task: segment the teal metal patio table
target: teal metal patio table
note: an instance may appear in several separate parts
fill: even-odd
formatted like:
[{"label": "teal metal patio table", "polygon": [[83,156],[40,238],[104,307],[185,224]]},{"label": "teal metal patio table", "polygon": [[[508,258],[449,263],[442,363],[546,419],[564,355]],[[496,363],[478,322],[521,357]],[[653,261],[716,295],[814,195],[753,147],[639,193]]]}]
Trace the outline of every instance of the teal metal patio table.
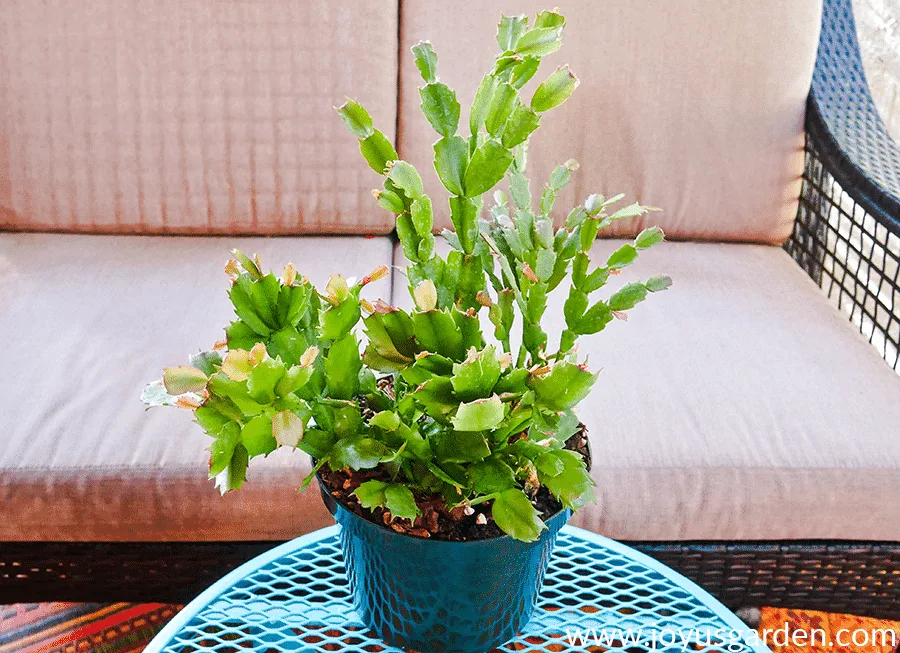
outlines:
[{"label": "teal metal patio table", "polygon": [[[534,616],[522,633],[505,644],[500,650],[561,652],[590,650],[615,651],[719,651],[723,653],[764,653],[768,650],[754,636],[752,631],[703,589],[653,559],[622,544],[569,525],[560,532]],[[146,649],[148,653],[172,652],[305,651],[349,651],[355,653],[374,653],[400,651],[366,632],[354,609],[340,549],[339,526],[332,526],[301,537],[277,547],[235,569],[192,601],[166,626]]]}]

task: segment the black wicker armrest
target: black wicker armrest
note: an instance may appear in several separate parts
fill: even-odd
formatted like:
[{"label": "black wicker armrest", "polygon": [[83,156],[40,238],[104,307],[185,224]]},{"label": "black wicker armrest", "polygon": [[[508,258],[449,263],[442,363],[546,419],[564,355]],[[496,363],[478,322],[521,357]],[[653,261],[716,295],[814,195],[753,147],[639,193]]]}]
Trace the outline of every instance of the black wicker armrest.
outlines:
[{"label": "black wicker armrest", "polygon": [[900,288],[897,281],[900,268],[900,149],[886,130],[869,91],[860,56],[851,0],[825,0],[821,36],[806,117],[806,162],[798,214],[793,233],[785,247],[869,339],[894,369],[900,368]]}]

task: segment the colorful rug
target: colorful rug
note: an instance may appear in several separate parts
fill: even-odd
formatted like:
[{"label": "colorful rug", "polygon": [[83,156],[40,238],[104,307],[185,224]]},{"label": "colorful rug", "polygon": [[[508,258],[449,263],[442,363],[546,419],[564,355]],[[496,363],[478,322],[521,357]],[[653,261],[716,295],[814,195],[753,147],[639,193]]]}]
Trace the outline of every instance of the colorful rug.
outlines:
[{"label": "colorful rug", "polygon": [[773,653],[893,653],[900,650],[900,622],[867,618],[851,615],[778,608],[762,608],[758,630],[760,636]]},{"label": "colorful rug", "polygon": [[[161,604],[99,604],[45,603],[0,606],[0,653],[139,653],[169,620],[177,613],[181,606]],[[900,643],[900,621],[888,621],[845,615],[777,608],[763,608],[759,616],[758,631],[765,644],[775,653],[894,653]]]},{"label": "colorful rug", "polygon": [[181,606],[161,604],[128,604],[43,603],[29,604],[0,605],[0,653],[139,653],[171,618],[177,613]]}]

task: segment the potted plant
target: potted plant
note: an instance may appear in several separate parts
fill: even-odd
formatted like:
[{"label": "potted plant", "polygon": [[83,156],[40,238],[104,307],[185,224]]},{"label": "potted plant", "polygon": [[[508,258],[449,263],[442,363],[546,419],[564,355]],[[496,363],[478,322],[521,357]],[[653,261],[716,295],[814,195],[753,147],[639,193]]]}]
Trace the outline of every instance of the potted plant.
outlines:
[{"label": "potted plant", "polygon": [[[535,75],[543,57],[559,49],[565,20],[557,11],[544,11],[530,24],[525,16],[502,17],[498,29],[499,55],[479,86],[470,113],[468,138],[458,135],[460,107],[454,92],[438,79],[436,53],[426,41],[411,48],[425,84],[420,89],[422,111],[439,136],[434,146],[434,168],[447,191],[453,230],[442,232],[451,249],[444,257],[434,247],[432,202],[414,165],[401,159],[361,105],[350,100],[337,111],[359,141],[362,155],[384,180],[376,202],[396,215],[396,231],[408,263],[405,272],[414,307],[408,310],[359,297],[365,285],[390,273],[384,265],[356,283],[336,274],[320,292],[288,264],[280,278],[264,271],[261,262],[236,250],[226,266],[236,320],[225,328],[226,340],[182,366],[170,368],[142,394],[147,406],[176,405],[191,409],[199,425],[210,435],[210,476],[223,493],[243,485],[249,460],[284,446],[311,454],[315,464],[303,487],[317,476],[325,502],[341,524],[344,555],[360,616],[389,642],[421,650],[486,651],[516,634],[531,615],[555,537],[571,512],[593,498],[586,434],[572,409],[587,396],[597,377],[576,354],[579,337],[596,333],[646,297],[672,284],[666,275],[624,285],[605,300],[588,299],[642,251],[664,240],[662,230],[652,226],[593,267],[589,253],[599,230],[617,220],[642,215],[650,209],[636,204],[612,210],[621,197],[589,196],[557,229],[550,217],[557,196],[577,167],[572,160],[556,168],[535,203],[525,171],[527,144],[545,113],[567,100],[579,82],[566,66],[553,71],[525,101],[521,87]],[[551,340],[543,325],[549,293],[565,292],[564,329]],[[508,177],[510,196],[496,190],[488,212],[483,197]]]}]

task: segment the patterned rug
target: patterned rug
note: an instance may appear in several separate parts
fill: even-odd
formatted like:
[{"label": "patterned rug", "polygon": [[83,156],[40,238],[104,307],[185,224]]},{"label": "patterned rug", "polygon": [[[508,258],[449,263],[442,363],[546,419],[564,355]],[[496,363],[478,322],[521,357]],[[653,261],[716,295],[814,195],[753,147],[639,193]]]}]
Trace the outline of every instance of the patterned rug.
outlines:
[{"label": "patterned rug", "polygon": [[773,653],[893,653],[900,650],[900,621],[881,620],[850,615],[778,608],[763,608],[757,630]]},{"label": "patterned rug", "polygon": [[139,653],[148,643],[177,612],[181,606],[161,604],[128,604],[43,603],[29,604],[0,605],[0,653]]},{"label": "patterned rug", "polygon": [[[181,606],[161,604],[99,604],[45,603],[0,606],[0,653],[140,653],[158,631],[180,610]],[[774,653],[893,653],[900,641],[900,622],[780,608],[763,608],[759,616],[758,631],[761,636],[767,631],[765,642]]]}]

